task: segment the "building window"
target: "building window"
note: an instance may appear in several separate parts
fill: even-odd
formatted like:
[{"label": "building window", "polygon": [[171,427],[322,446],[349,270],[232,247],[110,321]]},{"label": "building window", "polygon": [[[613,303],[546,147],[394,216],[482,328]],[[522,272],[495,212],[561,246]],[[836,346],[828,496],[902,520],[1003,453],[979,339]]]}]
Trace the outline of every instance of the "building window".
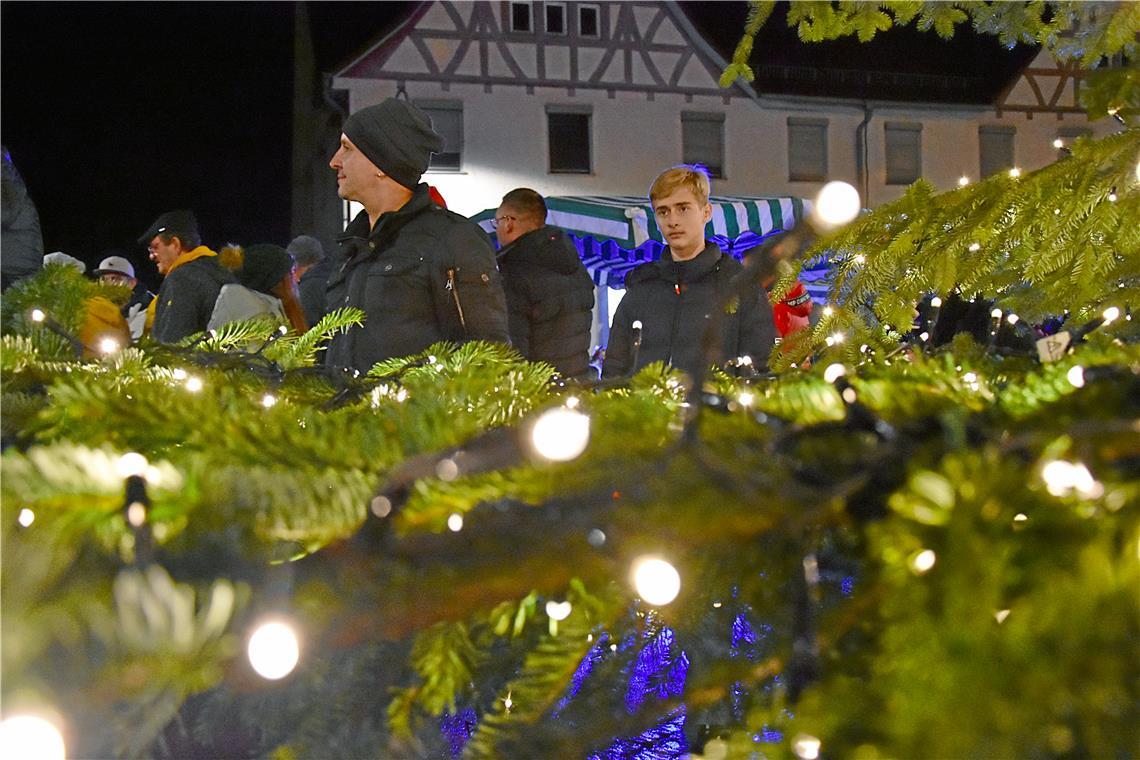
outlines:
[{"label": "building window", "polygon": [[814,182],[823,181],[827,178],[828,156],[827,149],[828,121],[824,119],[816,119],[789,117],[787,120],[789,181],[807,181]]},{"label": "building window", "polygon": [[441,152],[432,155],[428,171],[456,172],[461,169],[463,138],[463,116],[462,103],[458,101],[436,100],[418,100],[414,103],[430,118],[434,129],[443,139],[444,144]]},{"label": "building window", "polygon": [[922,176],[921,124],[890,122],[884,124],[886,163],[886,185],[909,185]]},{"label": "building window", "polygon": [[1016,128],[1008,126],[979,126],[980,175],[984,178],[998,172],[1012,168],[1015,164],[1014,147]]},{"label": "building window", "polygon": [[589,106],[547,106],[549,163],[551,173],[581,173],[588,174],[592,172],[591,149],[591,112]]},{"label": "building window", "polygon": [[533,31],[532,14],[531,2],[511,2],[509,6],[510,31],[515,32],[523,32],[528,33]]},{"label": "building window", "polygon": [[682,161],[687,164],[701,164],[707,168],[711,177],[724,178],[724,133],[725,115],[720,113],[685,112],[681,114],[682,130]]},{"label": "building window", "polygon": [[547,2],[545,5],[545,29],[548,34],[562,35],[566,34],[566,6],[562,3],[555,3]]},{"label": "building window", "polygon": [[600,7],[596,5],[578,5],[578,34],[583,37],[600,38]]}]

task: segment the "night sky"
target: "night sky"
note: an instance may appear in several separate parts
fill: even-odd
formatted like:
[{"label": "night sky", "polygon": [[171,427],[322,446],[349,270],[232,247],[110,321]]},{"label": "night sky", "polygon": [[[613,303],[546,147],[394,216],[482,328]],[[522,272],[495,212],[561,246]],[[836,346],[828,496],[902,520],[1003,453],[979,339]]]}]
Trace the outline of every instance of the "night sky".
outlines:
[{"label": "night sky", "polygon": [[[287,243],[290,235],[293,3],[104,3],[4,2],[0,7],[0,72],[0,132],[38,207],[47,251],[62,250],[94,265],[113,249],[128,256],[148,283],[157,279],[135,239],[163,211],[188,206],[198,214],[205,242],[215,248],[227,241]],[[1004,53],[993,40],[967,37],[943,44],[932,33],[893,32],[871,47],[851,41],[812,46],[801,45],[778,17],[763,29],[756,45],[766,61],[798,65],[952,72],[1000,83],[1033,52]],[[308,5],[319,69],[330,72],[360,52],[401,18],[415,3],[319,2]],[[682,3],[698,28],[729,56],[745,19],[745,3]],[[330,169],[328,191],[336,192]],[[978,91],[982,103],[990,92]]]}]

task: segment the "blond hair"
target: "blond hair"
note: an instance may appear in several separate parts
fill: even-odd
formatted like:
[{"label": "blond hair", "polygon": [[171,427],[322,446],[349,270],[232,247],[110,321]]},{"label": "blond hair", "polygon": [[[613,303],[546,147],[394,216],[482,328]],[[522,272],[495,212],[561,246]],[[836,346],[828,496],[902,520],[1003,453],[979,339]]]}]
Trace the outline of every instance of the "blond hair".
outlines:
[{"label": "blond hair", "polygon": [[708,173],[702,166],[682,164],[671,168],[660,174],[651,185],[649,192],[649,198],[651,202],[667,197],[681,189],[688,189],[693,193],[701,206],[707,205],[711,191]]}]

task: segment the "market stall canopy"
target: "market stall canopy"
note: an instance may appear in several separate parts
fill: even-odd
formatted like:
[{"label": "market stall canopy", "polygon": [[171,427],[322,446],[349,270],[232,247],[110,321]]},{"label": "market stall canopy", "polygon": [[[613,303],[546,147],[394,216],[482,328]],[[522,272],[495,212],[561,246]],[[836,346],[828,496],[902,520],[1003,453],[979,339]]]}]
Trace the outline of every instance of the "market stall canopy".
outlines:
[{"label": "market stall canopy", "polygon": [[[595,284],[612,288],[623,288],[626,274],[640,264],[658,259],[665,246],[650,205],[642,196],[553,196],[545,198],[548,211],[547,223],[564,229],[570,233]],[[706,227],[706,237],[737,258],[769,236],[789,229],[811,209],[812,201],[790,196],[714,196],[709,199],[713,209],[712,219]],[[470,217],[490,234],[494,235],[493,220],[496,210],[489,209]]]}]

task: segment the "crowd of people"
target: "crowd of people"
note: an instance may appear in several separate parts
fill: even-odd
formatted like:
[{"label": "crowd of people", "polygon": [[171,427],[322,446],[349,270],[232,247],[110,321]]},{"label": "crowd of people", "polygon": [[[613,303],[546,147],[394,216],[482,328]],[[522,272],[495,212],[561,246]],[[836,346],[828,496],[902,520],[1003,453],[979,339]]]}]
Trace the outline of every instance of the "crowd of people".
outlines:
[{"label": "crowd of people", "polygon": [[[163,212],[138,239],[163,279],[157,295],[145,290],[125,256],[106,256],[93,275],[130,293],[119,308],[119,331],[169,344],[238,319],[269,313],[293,330],[303,333],[334,308],[355,307],[364,311],[364,323],[332,336],[325,352],[326,364],[365,372],[377,362],[422,351],[434,342],[482,340],[509,343],[528,359],[550,363],[563,377],[581,380],[598,378],[589,361],[595,287],[566,231],[547,224],[545,198],[530,188],[516,188],[504,195],[493,220],[499,249],[477,224],[451,211],[421,178],[443,143],[424,113],[405,100],[391,98],[348,116],[330,166],[336,173],[339,196],[364,207],[337,239],[337,249],[328,256],[317,239],[300,235],[285,248],[274,245],[226,246],[216,252],[203,244],[195,215],[186,209]],[[797,310],[811,301],[798,292],[775,315],[762,287],[733,296],[733,284],[743,266],[703,236],[711,214],[709,177],[700,167],[681,165],[665,170],[650,187],[649,198],[666,246],[659,260],[638,267],[627,276],[627,292],[615,313],[601,375],[624,377],[657,360],[697,375],[712,364],[747,357],[753,366],[764,367],[779,332],[807,321]],[[4,178],[4,287],[36,270],[41,252],[10,256],[9,235],[39,236],[38,221],[5,151]],[[25,225],[9,232],[9,221]]]}]

